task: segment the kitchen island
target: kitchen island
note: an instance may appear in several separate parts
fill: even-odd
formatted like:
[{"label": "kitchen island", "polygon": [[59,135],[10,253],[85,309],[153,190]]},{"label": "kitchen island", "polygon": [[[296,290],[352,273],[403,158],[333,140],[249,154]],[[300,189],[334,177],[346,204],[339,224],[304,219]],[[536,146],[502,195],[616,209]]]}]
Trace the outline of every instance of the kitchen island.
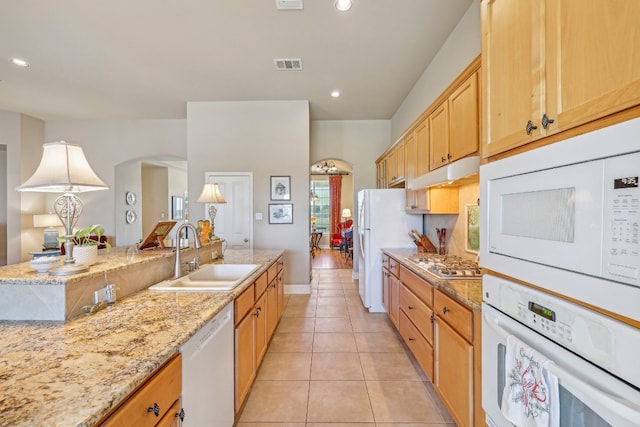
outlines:
[{"label": "kitchen island", "polygon": [[124,298],[90,316],[82,316],[66,322],[36,321],[0,321],[0,334],[2,338],[0,349],[0,427],[40,426],[92,426],[124,399],[150,375],[176,353],[183,344],[267,269],[284,251],[266,250],[226,250],[223,263],[260,264],[259,268],[245,279],[237,288],[227,292],[158,292],[145,289]]}]

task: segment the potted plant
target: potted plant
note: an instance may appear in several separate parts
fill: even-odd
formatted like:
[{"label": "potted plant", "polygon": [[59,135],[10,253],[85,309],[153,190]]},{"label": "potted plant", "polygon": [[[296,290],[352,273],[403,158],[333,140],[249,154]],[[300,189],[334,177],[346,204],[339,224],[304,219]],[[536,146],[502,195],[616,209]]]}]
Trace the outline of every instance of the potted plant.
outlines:
[{"label": "potted plant", "polygon": [[[73,238],[74,246],[72,255],[77,264],[93,265],[97,260],[98,250],[98,246],[103,243],[108,251],[112,248],[108,242],[100,242],[105,230],[100,225],[96,224],[78,230],[74,233]],[[64,236],[57,239],[62,242],[66,241]]]}]

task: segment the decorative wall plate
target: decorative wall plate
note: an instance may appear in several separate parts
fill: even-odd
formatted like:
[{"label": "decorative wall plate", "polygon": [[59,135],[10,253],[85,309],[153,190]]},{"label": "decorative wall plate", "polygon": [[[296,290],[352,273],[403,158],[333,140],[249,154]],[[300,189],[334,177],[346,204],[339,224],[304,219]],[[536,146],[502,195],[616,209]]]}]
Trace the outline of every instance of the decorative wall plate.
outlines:
[{"label": "decorative wall plate", "polygon": [[126,213],[126,220],[127,224],[131,224],[135,222],[137,218],[137,216],[135,212],[131,210],[127,210]]},{"label": "decorative wall plate", "polygon": [[132,205],[135,204],[137,198],[135,193],[131,191],[127,191],[125,197],[126,195],[126,202],[128,205]]}]

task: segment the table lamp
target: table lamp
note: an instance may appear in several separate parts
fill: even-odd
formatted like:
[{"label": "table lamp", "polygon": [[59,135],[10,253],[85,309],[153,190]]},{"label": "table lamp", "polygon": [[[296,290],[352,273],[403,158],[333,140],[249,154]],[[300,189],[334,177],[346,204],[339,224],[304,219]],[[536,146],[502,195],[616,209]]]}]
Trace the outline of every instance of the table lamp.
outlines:
[{"label": "table lamp", "polygon": [[44,228],[44,236],[43,249],[44,251],[57,250],[59,245],[58,240],[59,233],[56,227],[60,227],[63,225],[59,218],[56,214],[51,213],[47,214],[39,214],[33,215],[33,224],[34,228]]},{"label": "table lamp", "polygon": [[64,265],[50,270],[49,273],[55,275],[62,275],[73,274],[88,270],[88,265],[76,264],[72,255],[73,249],[73,229],[83,209],[82,201],[74,194],[84,192],[108,189],[107,185],[94,173],[85,156],[82,147],[62,141],[43,144],[43,153],[39,166],[31,177],[17,189],[21,191],[64,193],[54,201],[54,210],[65,229],[65,257]]},{"label": "table lamp", "polygon": [[345,223],[347,219],[351,217],[351,212],[349,208],[346,208],[342,210],[342,216],[344,220]]},{"label": "table lamp", "polygon": [[209,204],[208,211],[210,217],[211,223],[211,228],[212,238],[217,238],[215,235],[215,227],[214,223],[215,217],[217,213],[217,208],[214,204],[221,203],[226,203],[226,201],[222,195],[220,191],[219,187],[217,183],[205,183],[202,191],[196,202]]}]

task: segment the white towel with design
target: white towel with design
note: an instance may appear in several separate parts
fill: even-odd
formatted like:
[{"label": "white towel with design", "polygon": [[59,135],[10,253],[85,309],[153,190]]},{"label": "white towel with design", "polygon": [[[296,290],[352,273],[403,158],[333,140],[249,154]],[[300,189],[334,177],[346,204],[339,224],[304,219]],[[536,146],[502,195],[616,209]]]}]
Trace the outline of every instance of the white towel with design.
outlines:
[{"label": "white towel with design", "polygon": [[558,379],[545,368],[553,363],[536,351],[510,334],[507,340],[505,359],[505,387],[502,400],[501,411],[504,416],[517,427],[559,427],[559,408]]}]

